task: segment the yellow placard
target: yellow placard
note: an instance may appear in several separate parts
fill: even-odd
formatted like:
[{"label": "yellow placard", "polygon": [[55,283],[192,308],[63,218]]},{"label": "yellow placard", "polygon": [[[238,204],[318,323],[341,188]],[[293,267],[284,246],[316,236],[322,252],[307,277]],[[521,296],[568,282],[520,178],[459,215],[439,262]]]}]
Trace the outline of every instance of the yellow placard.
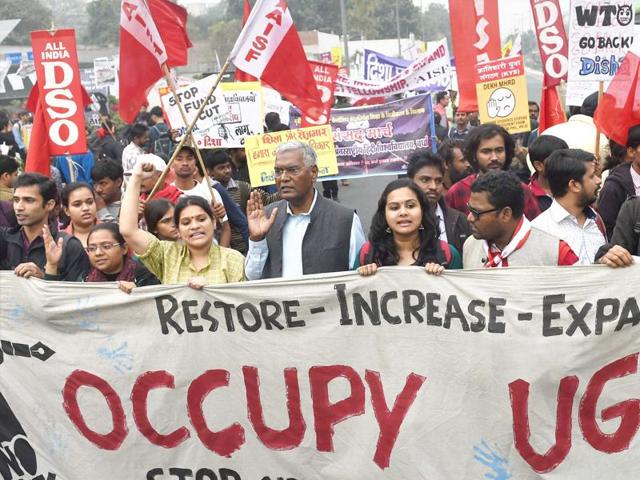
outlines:
[{"label": "yellow placard", "polygon": [[317,152],[317,164],[320,177],[338,174],[337,160],[331,127],[327,125],[318,126],[270,133],[247,137],[244,146],[246,154],[251,184],[254,187],[275,184],[274,168],[276,148],[279,144],[290,141],[301,141],[307,143]]},{"label": "yellow placard", "polygon": [[330,49],[332,62],[333,63],[338,66],[342,66],[343,64],[343,55],[342,48],[340,47],[331,47],[331,51]]},{"label": "yellow placard", "polygon": [[482,123],[495,123],[502,126],[511,134],[531,131],[528,102],[527,86],[522,55],[479,64],[476,67],[478,81],[476,87],[479,115]]}]

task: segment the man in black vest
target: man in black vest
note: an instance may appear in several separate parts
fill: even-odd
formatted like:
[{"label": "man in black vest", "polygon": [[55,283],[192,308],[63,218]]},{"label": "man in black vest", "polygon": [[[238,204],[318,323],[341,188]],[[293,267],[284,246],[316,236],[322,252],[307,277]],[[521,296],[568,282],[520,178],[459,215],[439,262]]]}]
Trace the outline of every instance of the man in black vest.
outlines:
[{"label": "man in black vest", "polygon": [[250,238],[245,268],[247,279],[252,280],[264,278],[291,277],[308,274],[334,272],[350,270],[365,239],[360,220],[354,211],[319,195],[314,187],[318,174],[316,152],[305,142],[294,141],[281,144],[277,147],[274,171],[276,184],[282,199],[264,208],[259,192],[252,192],[247,208]]}]

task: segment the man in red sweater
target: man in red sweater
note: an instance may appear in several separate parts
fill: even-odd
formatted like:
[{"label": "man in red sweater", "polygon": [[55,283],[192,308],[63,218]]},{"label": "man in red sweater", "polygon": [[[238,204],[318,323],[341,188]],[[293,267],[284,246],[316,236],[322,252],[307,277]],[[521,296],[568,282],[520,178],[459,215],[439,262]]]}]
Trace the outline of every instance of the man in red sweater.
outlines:
[{"label": "man in red sweater", "polygon": [[[471,164],[477,173],[472,174],[454,184],[446,194],[446,202],[449,207],[456,209],[467,215],[469,214],[468,203],[471,196],[471,186],[478,177],[492,170],[508,170],[513,158],[515,150],[515,144],[509,133],[501,126],[494,124],[483,124],[473,129],[466,138],[464,146],[464,156]],[[535,197],[528,186],[522,182],[521,186],[523,190],[525,203],[524,214],[530,221],[541,213]]]}]

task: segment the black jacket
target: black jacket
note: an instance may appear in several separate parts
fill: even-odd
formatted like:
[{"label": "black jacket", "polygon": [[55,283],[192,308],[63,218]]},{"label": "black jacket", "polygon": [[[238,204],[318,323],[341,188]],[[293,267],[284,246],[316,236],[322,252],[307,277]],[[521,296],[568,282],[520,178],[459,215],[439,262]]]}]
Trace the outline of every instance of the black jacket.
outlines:
[{"label": "black jacket", "polygon": [[446,232],[447,236],[447,242],[456,248],[462,256],[462,248],[466,239],[471,233],[470,227],[464,214],[458,210],[447,207],[443,198],[438,202],[443,212]]},{"label": "black jacket", "polygon": [[[11,228],[1,227],[0,232],[0,270],[14,270],[19,264],[33,262],[44,271],[46,258],[43,239],[39,235],[30,245],[28,251],[24,250],[21,227]],[[71,281],[81,281],[86,275],[90,268],[89,259],[80,241],[76,238],[64,233],[63,251],[59,267],[59,275],[55,277],[56,280]],[[52,235],[56,242],[61,234],[52,228]]]},{"label": "black jacket", "polygon": [[633,255],[640,256],[640,197],[632,197],[623,204],[620,210],[613,234],[609,243],[602,246],[598,251],[596,255],[596,261],[607,252],[613,245],[619,245],[626,249]]},{"label": "black jacket", "polygon": [[612,236],[619,210],[622,205],[628,197],[635,195],[635,190],[630,172],[631,164],[626,163],[618,166],[612,170],[604,183],[598,199],[598,211],[603,219],[605,224],[608,238]]}]

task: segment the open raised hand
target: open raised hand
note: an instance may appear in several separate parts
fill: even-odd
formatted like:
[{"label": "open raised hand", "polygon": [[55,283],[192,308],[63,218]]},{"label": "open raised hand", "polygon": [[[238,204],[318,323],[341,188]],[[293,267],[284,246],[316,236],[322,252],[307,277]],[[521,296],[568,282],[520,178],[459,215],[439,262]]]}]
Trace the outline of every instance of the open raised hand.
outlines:
[{"label": "open raised hand", "polygon": [[61,236],[57,242],[53,239],[47,224],[44,224],[42,231],[43,240],[45,251],[46,259],[45,272],[56,276],[58,267],[63,251],[63,239]]},{"label": "open raised hand", "polygon": [[247,203],[247,216],[250,239],[253,241],[259,241],[263,240],[275,222],[277,211],[277,207],[272,211],[270,216],[267,215],[263,205],[261,196],[259,192],[255,190],[251,192],[250,197]]}]

